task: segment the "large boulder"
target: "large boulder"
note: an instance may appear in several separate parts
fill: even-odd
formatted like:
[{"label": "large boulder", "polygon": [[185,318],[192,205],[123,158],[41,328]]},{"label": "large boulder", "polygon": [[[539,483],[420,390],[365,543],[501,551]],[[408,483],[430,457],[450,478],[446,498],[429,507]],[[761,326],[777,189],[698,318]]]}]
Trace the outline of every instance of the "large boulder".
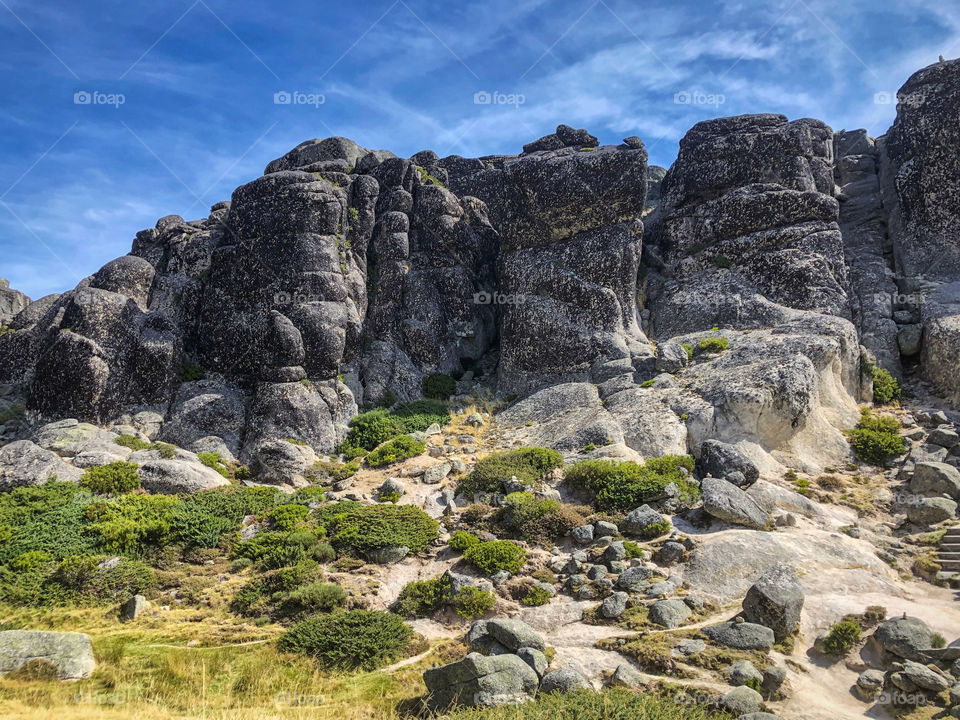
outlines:
[{"label": "large boulder", "polygon": [[149,492],[166,494],[189,493],[229,485],[230,481],[211,468],[196,460],[179,459],[150,459],[138,468],[142,487]]},{"label": "large boulder", "polygon": [[690,616],[692,612],[691,608],[681,599],[677,598],[671,598],[658,601],[651,606],[649,612],[649,618],[651,622],[666,628],[671,629],[681,626]]},{"label": "large boulder", "polygon": [[623,534],[645,538],[654,537],[664,533],[666,518],[648,505],[644,504],[628,513],[624,520],[620,523],[619,528]]},{"label": "large boulder", "polygon": [[702,632],[713,641],[725,646],[742,650],[768,650],[774,645],[775,641],[773,630],[764,626],[748,622],[728,622],[704,627]]},{"label": "large boulder", "polygon": [[745,488],[756,482],[759,478],[759,470],[754,462],[744,453],[735,446],[715,439],[705,440],[701,446],[698,466],[702,475],[710,475],[716,478],[726,478],[730,473],[737,472],[742,473],[744,480],[740,487]]},{"label": "large boulder", "polygon": [[0,632],[0,675],[21,669],[30,663],[38,662],[53,668],[60,680],[77,680],[89,677],[94,671],[96,664],[89,635],[73,632],[60,632],[25,630],[8,630]]},{"label": "large boulder", "polygon": [[592,689],[592,686],[587,678],[573,668],[563,668],[548,672],[543,678],[540,689],[540,693],[561,692],[568,692],[576,690],[588,689]]},{"label": "large boulder", "polygon": [[910,487],[913,492],[929,496],[948,495],[956,501],[960,496],[960,470],[943,462],[920,462],[915,465],[913,475],[910,481]]},{"label": "large boulder", "polygon": [[6,490],[27,485],[39,485],[53,479],[61,481],[77,482],[84,472],[68,464],[52,451],[43,449],[29,440],[21,440],[6,445],[0,448],[0,490]]},{"label": "large boulder", "polygon": [[795,572],[788,566],[782,563],[778,563],[765,572],[748,591],[743,603],[743,615],[746,620],[771,628],[778,643],[796,630],[799,624],[804,601],[804,589]]},{"label": "large boulder", "polygon": [[704,510],[712,516],[729,523],[755,529],[765,529],[770,526],[772,518],[750,495],[734,485],[722,479],[708,477],[703,479],[701,486]]},{"label": "large boulder", "polygon": [[516,651],[522,648],[527,647],[542,651],[546,647],[543,637],[527,624],[520,620],[499,618],[487,621],[486,630],[496,640],[512,651]]},{"label": "large boulder", "polygon": [[464,660],[426,670],[423,679],[428,691],[427,704],[433,712],[442,712],[454,705],[462,705],[470,707],[492,707],[523,702],[530,699],[536,694],[540,681],[536,672],[518,656],[511,654],[486,656],[471,652]]},{"label": "large boulder", "polygon": [[903,617],[888,620],[881,624],[874,633],[873,638],[884,650],[898,657],[915,661],[923,660],[923,652],[932,648],[933,633],[923,620],[915,617]]}]

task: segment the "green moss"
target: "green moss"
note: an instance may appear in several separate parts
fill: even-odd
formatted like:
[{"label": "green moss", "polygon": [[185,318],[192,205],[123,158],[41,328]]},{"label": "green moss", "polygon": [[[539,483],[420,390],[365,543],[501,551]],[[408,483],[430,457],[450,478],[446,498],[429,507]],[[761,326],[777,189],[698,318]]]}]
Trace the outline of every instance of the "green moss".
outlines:
[{"label": "green moss", "polygon": [[643,381],[640,386],[643,388],[648,388],[652,386],[656,380],[652,379],[648,379],[648,380]]},{"label": "green moss", "polygon": [[697,348],[700,352],[713,353],[718,353],[728,349],[729,345],[728,339],[724,337],[712,337],[710,338],[704,338],[698,343]]},{"label": "green moss", "polygon": [[217,472],[224,477],[229,478],[230,474],[219,453],[213,452],[202,452],[197,454],[198,459],[201,463]]},{"label": "green moss", "polygon": [[152,443],[141,440],[138,436],[122,434],[114,439],[115,444],[123,446],[135,451],[147,450],[152,447]]},{"label": "green moss", "polygon": [[688,359],[692,359],[694,355],[694,349],[692,345],[688,343],[681,343],[681,346],[685,351],[687,353]]}]

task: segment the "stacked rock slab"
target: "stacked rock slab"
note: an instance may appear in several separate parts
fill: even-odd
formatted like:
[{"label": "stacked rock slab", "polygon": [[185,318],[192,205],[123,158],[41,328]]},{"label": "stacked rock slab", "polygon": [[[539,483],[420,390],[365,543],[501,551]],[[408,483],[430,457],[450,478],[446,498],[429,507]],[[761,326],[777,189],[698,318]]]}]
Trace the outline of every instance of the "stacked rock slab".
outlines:
[{"label": "stacked rock slab", "polygon": [[8,281],[4,278],[0,278],[0,326],[8,325],[13,319],[18,314],[30,304],[30,298],[23,293],[11,288]]},{"label": "stacked rock slab", "polygon": [[960,125],[956,122],[960,108],[960,59],[932,65],[912,75],[898,92],[897,117],[891,129],[879,143],[883,153],[881,172],[884,204],[888,212],[900,293],[906,297],[920,297],[907,309],[918,315],[923,327],[921,361],[923,373],[956,407],[960,407],[960,375],[957,371],[956,350],[960,345],[960,237],[956,231],[960,213],[960,159],[956,151],[960,138]]}]

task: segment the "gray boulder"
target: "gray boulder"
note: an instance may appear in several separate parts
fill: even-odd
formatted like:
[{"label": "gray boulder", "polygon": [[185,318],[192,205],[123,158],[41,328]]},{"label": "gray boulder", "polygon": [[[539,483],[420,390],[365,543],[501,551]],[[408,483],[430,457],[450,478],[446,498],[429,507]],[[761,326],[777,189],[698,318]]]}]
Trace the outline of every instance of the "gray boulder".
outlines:
[{"label": "gray boulder", "polygon": [[592,689],[590,682],[579,672],[571,668],[564,668],[548,672],[543,678],[540,688],[540,693],[561,692],[567,692],[575,690],[588,689]]},{"label": "gray boulder", "polygon": [[546,646],[543,637],[527,624],[519,620],[498,618],[488,621],[486,627],[487,632],[496,640],[514,652],[521,648],[528,647],[538,650],[543,651]]},{"label": "gray boulder", "polygon": [[520,703],[530,699],[536,694],[540,679],[536,672],[522,659],[516,655],[508,654],[486,656],[471,652],[465,659],[454,663],[426,670],[422,676],[428,692],[427,705],[433,712],[442,712],[455,705],[471,707],[491,707]]},{"label": "gray boulder", "polygon": [[146,598],[142,595],[137,594],[130,598],[124,605],[121,614],[121,620],[125,622],[133,621],[137,619],[146,607]]},{"label": "gray boulder", "polygon": [[721,703],[725,708],[735,715],[741,716],[746,714],[760,712],[762,705],[762,696],[754,690],[744,685],[741,685],[723,696]]},{"label": "gray boulder", "polygon": [[655,367],[658,372],[667,373],[674,373],[684,368],[689,362],[689,357],[684,347],[678,342],[671,342],[660,343],[658,349]]},{"label": "gray boulder", "polygon": [[75,680],[87,678],[92,674],[96,665],[89,635],[73,632],[58,632],[23,630],[8,630],[0,632],[0,675],[20,669],[32,661],[41,661],[50,665],[55,669],[60,680]]},{"label": "gray boulder", "polygon": [[530,666],[537,674],[541,679],[545,674],[550,663],[542,651],[529,647],[522,647],[515,654]]},{"label": "gray boulder", "polygon": [[729,523],[755,529],[765,529],[771,525],[772,518],[754,499],[741,489],[722,479],[707,477],[702,480],[701,486],[704,510],[712,516]]},{"label": "gray boulder", "polygon": [[667,520],[661,514],[648,505],[644,504],[630,512],[620,524],[620,529],[624,534],[644,538],[650,538],[655,537],[663,533],[663,523]]},{"label": "gray boulder", "polygon": [[631,665],[626,663],[620,663],[615,669],[608,679],[607,684],[613,687],[623,687],[633,689],[638,689],[643,688],[651,684],[652,679],[639,671]]},{"label": "gray boulder", "polygon": [[779,642],[795,631],[799,624],[804,601],[804,589],[795,572],[788,566],[782,563],[778,563],[765,572],[748,591],[742,605],[744,618],[748,621],[769,627],[774,631],[775,639]]},{"label": "gray boulder", "polygon": [[929,627],[920,619],[915,617],[893,618],[884,622],[874,632],[873,638],[883,649],[895,656],[909,660],[918,661],[923,660],[923,652],[932,648],[932,640],[933,634]]},{"label": "gray boulder", "polygon": [[443,479],[449,475],[453,468],[452,464],[448,462],[444,462],[437,465],[431,466],[424,471],[422,478],[423,482],[427,484],[439,484]]},{"label": "gray boulder", "polygon": [[29,440],[23,440],[10,443],[0,448],[0,490],[6,491],[21,486],[42,484],[53,478],[62,481],[77,482],[84,472],[68,464],[52,451],[43,449]]},{"label": "gray boulder", "polygon": [[365,554],[369,561],[376,564],[388,565],[398,563],[409,554],[409,548],[405,546],[392,545],[367,551]]},{"label": "gray boulder", "polygon": [[582,545],[592,542],[594,538],[594,527],[591,525],[585,525],[574,528],[570,533],[576,543]]},{"label": "gray boulder", "polygon": [[956,500],[960,497],[960,470],[948,464],[941,462],[920,462],[915,465],[913,475],[910,481],[910,487],[913,492],[934,497],[942,495],[947,495]]},{"label": "gray boulder", "polygon": [[600,608],[600,613],[604,618],[611,619],[615,619],[621,616],[627,609],[628,592],[615,592],[604,600]]},{"label": "gray boulder", "polygon": [[651,606],[649,612],[649,617],[650,621],[658,625],[671,629],[681,626],[691,615],[692,611],[688,605],[681,599],[677,598],[671,598],[658,601]]},{"label": "gray boulder", "polygon": [[920,525],[935,524],[956,517],[958,502],[945,497],[924,497],[912,500],[905,505],[904,509],[910,522]]},{"label": "gray boulder", "polygon": [[942,692],[950,688],[953,684],[952,679],[939,672],[933,670],[929,667],[914,661],[906,660],[902,672],[917,687],[937,693]]},{"label": "gray boulder", "polygon": [[728,622],[705,627],[702,631],[707,637],[721,645],[742,650],[769,650],[775,643],[775,637],[772,629],[753,623],[745,622],[741,623]]},{"label": "gray boulder", "polygon": [[210,468],[197,461],[181,459],[151,459],[138,468],[142,487],[149,492],[166,494],[189,493],[230,485],[229,480]]},{"label": "gray boulder", "polygon": [[747,685],[752,681],[758,684],[763,682],[763,676],[757,668],[748,660],[741,660],[730,666],[727,670],[727,677],[730,684],[736,686]]},{"label": "gray boulder", "polygon": [[702,477],[708,474],[716,478],[726,478],[730,473],[737,472],[741,473],[744,480],[743,488],[748,487],[759,479],[759,470],[750,458],[735,446],[715,439],[705,440],[701,447],[698,468]]}]

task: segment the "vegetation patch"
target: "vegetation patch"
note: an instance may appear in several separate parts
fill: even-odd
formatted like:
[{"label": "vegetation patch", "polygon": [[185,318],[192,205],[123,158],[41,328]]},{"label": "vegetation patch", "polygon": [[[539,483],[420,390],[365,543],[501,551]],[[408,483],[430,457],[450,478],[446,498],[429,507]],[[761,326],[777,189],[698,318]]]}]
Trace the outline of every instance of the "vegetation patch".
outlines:
[{"label": "vegetation patch", "polygon": [[729,348],[729,340],[725,337],[711,337],[701,339],[697,346],[697,350],[702,353],[719,353]]},{"label": "vegetation patch", "polygon": [[893,416],[874,416],[867,407],[862,412],[861,419],[855,428],[849,432],[850,440],[857,458],[863,462],[878,466],[885,467],[891,458],[901,455],[905,449],[904,439],[899,435],[900,423]]},{"label": "vegetation patch", "polygon": [[458,485],[458,492],[471,497],[478,493],[492,493],[501,491],[503,483],[515,476],[518,481],[526,485],[534,485],[552,470],[563,466],[563,457],[558,451],[535,446],[493,453],[481,459],[471,473],[462,479]]},{"label": "vegetation patch", "polygon": [[371,670],[382,667],[404,657],[411,639],[412,631],[397,615],[385,612],[364,610],[353,610],[304,620],[292,628],[281,637],[279,644],[281,650],[307,655],[314,658],[322,668],[329,670]]},{"label": "vegetation patch", "polygon": [[106,465],[93,467],[86,470],[80,480],[80,485],[97,494],[118,494],[128,492],[140,486],[140,479],[137,470],[138,466],[134,463],[122,461],[117,461]]},{"label": "vegetation patch", "polygon": [[421,454],[425,451],[425,443],[419,441],[408,435],[401,435],[389,441],[378,447],[366,456],[366,462],[371,467],[378,467],[402,461]]},{"label": "vegetation patch", "polygon": [[518,573],[526,563],[526,552],[519,546],[507,540],[495,540],[497,541],[482,542],[471,547],[464,552],[464,560],[485,573],[490,574],[500,570],[504,570],[512,574]]},{"label": "vegetation patch", "polygon": [[439,536],[437,521],[418,508],[407,505],[366,505],[356,502],[340,502],[323,506],[314,512],[320,526],[325,529],[334,547],[365,553],[391,546],[405,546],[412,552],[421,552]]},{"label": "vegetation patch", "polygon": [[690,501],[699,496],[699,490],[687,481],[681,471],[682,467],[689,473],[693,471],[695,461],[691,455],[667,455],[659,458],[652,458],[643,463],[623,462],[607,459],[590,459],[581,461],[568,468],[565,474],[565,482],[575,489],[592,495],[597,508],[606,511],[629,511],[641,505],[663,497],[664,489],[671,483],[676,483],[681,500]]},{"label": "vegetation patch", "polygon": [[824,651],[832,655],[844,655],[861,642],[862,627],[856,620],[846,619],[833,625],[823,642]]},{"label": "vegetation patch", "polygon": [[501,506],[492,517],[493,524],[505,534],[510,534],[530,542],[546,544],[564,536],[574,528],[586,523],[586,515],[582,510],[554,499],[534,497],[530,492],[518,492],[507,495]]},{"label": "vegetation patch", "polygon": [[873,400],[875,404],[882,405],[887,405],[900,400],[902,393],[902,387],[896,378],[892,376],[888,370],[875,368],[873,372]]}]

